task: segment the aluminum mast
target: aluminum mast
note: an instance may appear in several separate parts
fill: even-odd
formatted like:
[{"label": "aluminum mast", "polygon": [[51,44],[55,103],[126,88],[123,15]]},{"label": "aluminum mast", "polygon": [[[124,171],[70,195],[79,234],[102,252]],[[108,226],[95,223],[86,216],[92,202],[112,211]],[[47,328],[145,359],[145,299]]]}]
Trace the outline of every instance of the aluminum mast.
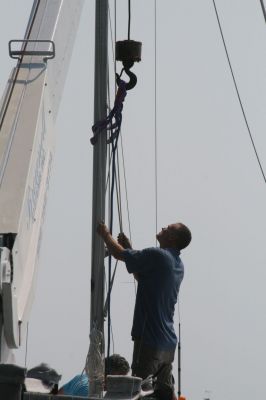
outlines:
[{"label": "aluminum mast", "polygon": [[[105,220],[105,196],[106,174],[106,155],[107,151],[106,140],[106,131],[103,131],[94,147],[93,154],[93,192],[92,215],[92,241],[91,286],[91,299],[90,322],[91,342],[89,356],[89,391],[90,395],[94,395],[101,396],[102,388],[104,348],[104,320],[103,316],[104,300],[104,244],[101,238],[97,235],[96,230],[98,222]],[[95,72],[94,103],[94,121],[97,122],[107,117],[107,88],[108,66],[108,0],[96,0],[95,5],[96,9],[95,14]],[[92,344],[96,333],[100,334],[102,338],[101,342],[97,348]]]}]

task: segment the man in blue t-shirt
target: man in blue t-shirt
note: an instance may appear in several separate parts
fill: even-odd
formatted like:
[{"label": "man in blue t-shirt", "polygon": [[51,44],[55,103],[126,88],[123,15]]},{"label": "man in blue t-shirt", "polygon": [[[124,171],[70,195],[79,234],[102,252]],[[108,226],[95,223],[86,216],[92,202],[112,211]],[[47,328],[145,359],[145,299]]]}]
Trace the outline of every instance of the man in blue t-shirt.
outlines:
[{"label": "man in blue t-shirt", "polygon": [[[88,377],[86,373],[77,375],[68,382],[62,386],[58,392],[58,394],[63,395],[73,396],[88,397],[89,395],[89,382]],[[130,369],[129,365],[126,359],[118,354],[114,354],[108,357],[110,358],[105,357],[105,373],[109,375],[127,375]]]},{"label": "man in blue t-shirt", "polygon": [[184,273],[184,267],[180,257],[180,251],[189,245],[191,238],[191,232],[184,224],[180,223],[171,224],[161,230],[156,236],[161,248],[149,248],[139,251],[132,249],[129,241],[124,234],[120,234],[117,242],[112,236],[104,223],[100,223],[97,230],[104,241],[109,251],[116,259],[124,261],[129,273],[133,273],[138,281],[138,285],[132,329],[131,333],[134,344],[132,367],[132,374],[144,378],[152,374],[157,376],[155,389],[159,397],[166,399],[174,397],[174,389],[172,373],[172,364],[177,343],[173,320],[179,289]]}]

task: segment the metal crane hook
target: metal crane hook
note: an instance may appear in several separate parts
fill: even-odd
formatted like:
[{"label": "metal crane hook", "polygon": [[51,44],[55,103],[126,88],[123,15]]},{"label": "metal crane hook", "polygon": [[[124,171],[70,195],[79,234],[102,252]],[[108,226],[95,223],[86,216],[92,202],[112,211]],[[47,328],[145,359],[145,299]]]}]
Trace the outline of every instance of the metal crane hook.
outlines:
[{"label": "metal crane hook", "polygon": [[133,65],[135,63],[131,62],[124,62],[123,64],[123,68],[120,74],[116,73],[116,82],[118,86],[120,82],[123,71],[124,72],[128,75],[129,79],[129,82],[127,82],[125,87],[127,91],[132,89],[136,86],[137,82],[137,77],[130,69]]}]

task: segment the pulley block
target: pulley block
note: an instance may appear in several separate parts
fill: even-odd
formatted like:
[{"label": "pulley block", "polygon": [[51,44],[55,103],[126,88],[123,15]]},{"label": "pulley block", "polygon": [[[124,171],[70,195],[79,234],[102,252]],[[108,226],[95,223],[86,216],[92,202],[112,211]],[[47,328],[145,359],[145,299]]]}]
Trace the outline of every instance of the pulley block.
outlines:
[{"label": "pulley block", "polygon": [[141,61],[141,53],[142,43],[140,42],[135,41],[131,40],[123,40],[125,41],[120,41],[116,42],[116,60],[118,61],[122,61],[123,65],[128,64],[132,66],[135,63],[133,62],[137,62]]}]

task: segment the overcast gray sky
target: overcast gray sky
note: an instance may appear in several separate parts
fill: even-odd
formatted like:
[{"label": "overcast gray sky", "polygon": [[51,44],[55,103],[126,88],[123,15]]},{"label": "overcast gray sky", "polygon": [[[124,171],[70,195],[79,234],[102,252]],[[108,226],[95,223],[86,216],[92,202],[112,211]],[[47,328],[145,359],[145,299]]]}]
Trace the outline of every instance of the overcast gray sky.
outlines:
[{"label": "overcast gray sky", "polygon": [[[259,170],[236,95],[218,28],[212,1],[157,0],[157,18],[158,168],[158,229],[179,219],[191,227],[194,242],[182,255],[186,271],[180,294],[182,333],[182,392],[190,400],[202,399],[207,389],[212,400],[263,398],[265,393],[266,326],[265,313],[266,299],[265,288],[266,274],[265,225],[266,187]],[[94,0],[87,0],[84,7],[56,127],[57,146],[48,204],[36,295],[29,326],[27,365],[32,366],[44,360],[63,373],[63,382],[82,370],[88,348],[89,314],[92,150],[89,141],[93,115]],[[143,61],[134,68],[139,80],[136,88],[126,97],[123,115],[123,132],[133,245],[138,249],[155,244],[154,120],[154,0],[134,0],[132,4],[132,39],[143,41]],[[266,169],[266,74],[266,29],[259,0],[217,0],[217,6],[240,93],[262,164]],[[131,360],[132,345],[130,335],[135,295],[133,281],[121,264],[119,271],[114,287],[112,311],[115,350]],[[1,62],[0,87],[2,92],[14,62],[8,58],[7,43],[9,39],[23,38],[32,0],[11,0],[3,2],[0,18],[0,40]],[[126,37],[127,12],[125,0],[117,0],[118,40]],[[25,350],[24,345],[17,355],[19,364],[24,364]]]}]

